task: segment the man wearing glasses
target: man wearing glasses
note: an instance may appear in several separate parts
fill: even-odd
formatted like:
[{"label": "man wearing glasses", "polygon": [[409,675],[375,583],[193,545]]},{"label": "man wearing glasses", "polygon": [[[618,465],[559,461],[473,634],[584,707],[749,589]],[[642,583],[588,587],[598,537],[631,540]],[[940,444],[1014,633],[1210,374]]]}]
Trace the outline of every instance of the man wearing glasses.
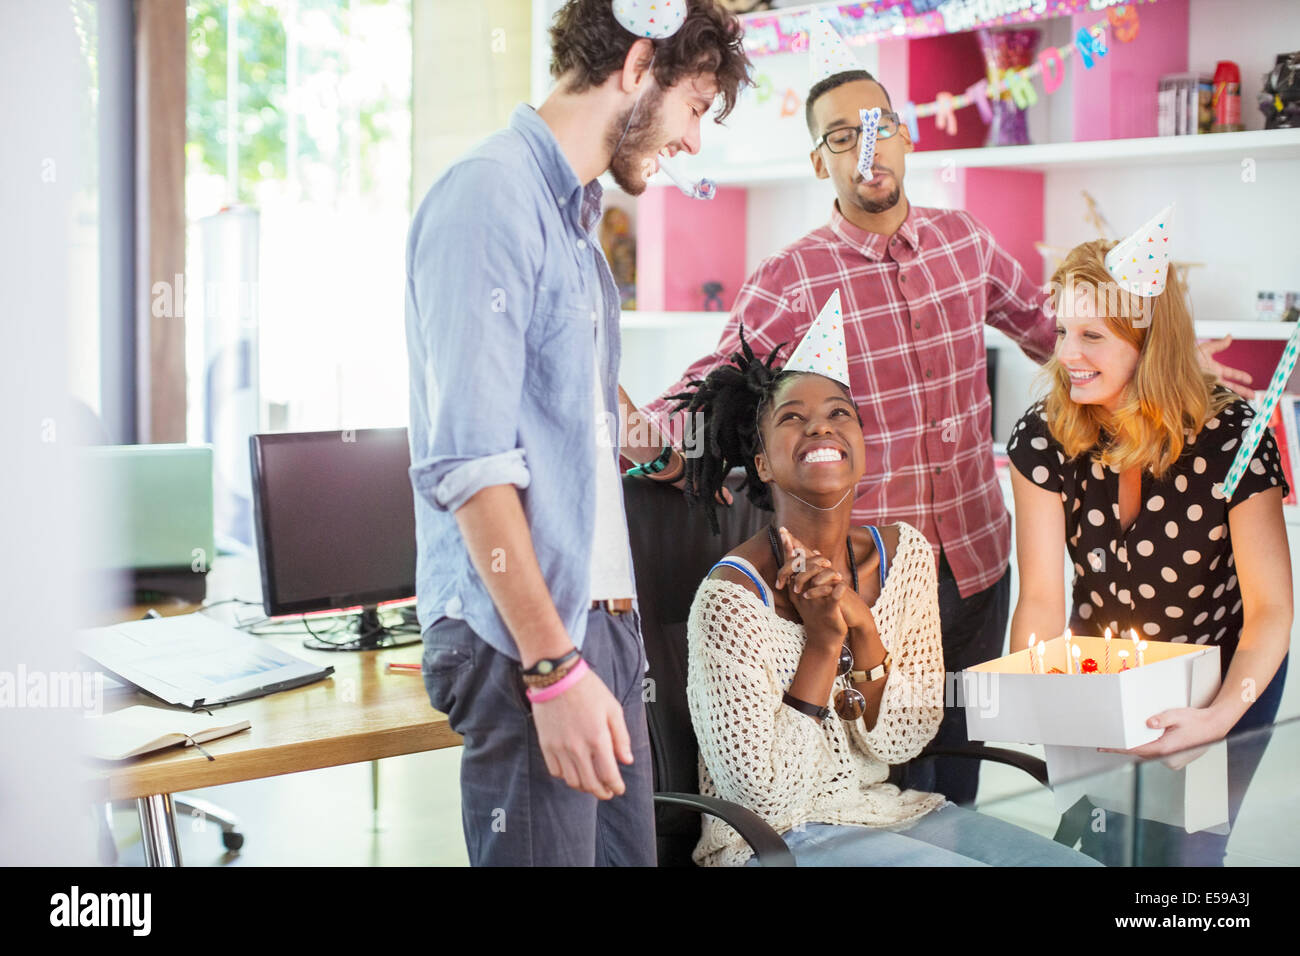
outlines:
[{"label": "man wearing glasses", "polygon": [[[1009,615],[1010,520],[996,479],[990,441],[991,399],[987,384],[983,324],[1005,331],[1037,363],[1047,360],[1055,344],[1054,322],[1042,312],[1043,293],[984,226],[964,211],[912,207],[903,191],[905,157],[913,148],[909,132],[892,110],[887,91],[865,70],[851,69],[818,81],[807,96],[806,118],[814,144],[810,157],[816,177],[832,181],[836,195],[829,222],[762,262],[740,292],[716,351],[693,364],[665,396],[704,376],[739,348],[739,327],[760,356],[778,344],[798,342],[833,291],[841,291],[850,376],[864,421],[868,469],[858,489],[853,518],[857,524],[909,523],[923,531],[936,550],[945,668],[951,673],[1000,655]],[[940,792],[955,802],[973,802],[978,782],[978,761],[946,760],[910,767],[907,787]],[[861,109],[882,110],[870,179],[858,172]],[[949,706],[934,745],[966,744],[964,710]],[[668,404],[662,396],[641,410],[666,426]]]}]

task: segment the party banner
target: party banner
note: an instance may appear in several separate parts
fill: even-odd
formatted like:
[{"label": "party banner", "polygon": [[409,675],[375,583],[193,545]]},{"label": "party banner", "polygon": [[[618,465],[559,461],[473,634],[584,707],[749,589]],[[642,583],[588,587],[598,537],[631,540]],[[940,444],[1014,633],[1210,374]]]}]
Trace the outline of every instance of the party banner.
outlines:
[{"label": "party banner", "polygon": [[[953,135],[957,131],[956,111],[971,106],[976,106],[984,123],[990,122],[992,115],[990,100],[1001,97],[1010,98],[1021,111],[1028,108],[1038,101],[1038,93],[1031,81],[1041,77],[1045,93],[1054,93],[1062,84],[1066,61],[1076,54],[1085,70],[1089,70],[1108,53],[1107,34],[1120,42],[1129,43],[1138,35],[1139,21],[1136,4],[1110,4],[1106,17],[1089,27],[1079,29],[1070,43],[1060,47],[1049,47],[1040,52],[1035,62],[1026,68],[995,71],[973,83],[961,93],[941,92],[933,102],[919,104],[909,101],[900,103],[896,111],[915,142],[920,140],[918,119],[934,116],[939,129]],[[796,113],[803,102],[788,88],[782,107],[782,116]],[[761,104],[771,93],[763,89],[765,74],[760,74],[757,81],[756,94]],[[898,0],[900,5],[922,3],[926,0]],[[1075,0],[1057,0],[1062,5],[1070,5]],[[801,45],[807,50],[808,41],[805,35]],[[1105,5],[1105,0],[1090,0],[1095,4]],[[1000,0],[983,0],[994,4]],[[1003,0],[1011,4],[1017,0]]]},{"label": "party banner", "polygon": [[1085,12],[1098,12],[1119,6],[1158,2],[1154,0],[874,0],[868,2],[804,8],[794,11],[745,15],[740,18],[744,26],[744,46],[750,57],[785,52],[801,52],[807,49],[808,33],[815,15],[824,15],[849,43],[856,45],[897,37],[924,37],[967,31],[984,27],[1020,24]]}]

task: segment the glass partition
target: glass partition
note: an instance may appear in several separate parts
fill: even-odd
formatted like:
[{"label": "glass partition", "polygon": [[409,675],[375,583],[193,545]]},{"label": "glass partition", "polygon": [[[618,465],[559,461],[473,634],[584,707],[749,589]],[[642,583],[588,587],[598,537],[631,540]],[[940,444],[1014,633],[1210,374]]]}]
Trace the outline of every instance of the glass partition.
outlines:
[{"label": "glass partition", "polygon": [[[1300,809],[1300,717],[1165,758],[1130,762],[1107,771],[1055,782],[1050,790],[1040,785],[978,804],[974,809],[1073,846],[1109,866],[1263,866],[1300,864],[1300,829],[1293,825]],[[1237,782],[1254,767],[1248,788],[1230,785],[1229,774]]]}]

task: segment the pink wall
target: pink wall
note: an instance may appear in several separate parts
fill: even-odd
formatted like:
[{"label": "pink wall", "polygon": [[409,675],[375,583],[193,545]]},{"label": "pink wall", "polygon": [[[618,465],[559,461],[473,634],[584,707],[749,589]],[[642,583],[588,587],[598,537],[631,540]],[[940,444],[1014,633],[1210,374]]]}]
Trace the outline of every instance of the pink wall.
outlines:
[{"label": "pink wall", "polygon": [[691,200],[674,187],[648,187],[637,203],[637,305],[641,311],[701,311],[704,303],[703,283],[715,280],[723,285],[721,296],[724,309],[729,310],[745,279],[746,190],[742,188],[720,188],[712,201]]},{"label": "pink wall", "polygon": [[971,168],[958,170],[962,197],[959,205],[988,227],[999,244],[1018,260],[1029,276],[1037,282],[1045,279],[1044,259],[1033,244],[1042,240],[1044,233],[1044,186],[1042,173],[1022,170]]},{"label": "pink wall", "polygon": [[[1187,71],[1189,42],[1189,0],[1161,0],[1139,6],[1139,32],[1130,43],[1122,43],[1109,38],[1108,53],[1087,70],[1076,50],[1065,68],[1072,72],[1074,123],[1074,141],[1084,141],[1156,136],[1157,132],[1157,84],[1161,75]],[[1071,16],[1073,33],[1096,22],[1100,18],[1095,11]]]},{"label": "pink wall", "polygon": [[1043,239],[1043,174],[1021,169],[957,169],[957,208],[964,209],[985,225],[997,240],[997,244],[1014,256],[1034,281],[1045,281],[1043,258],[1033,245]]},{"label": "pink wall", "polygon": [[[932,102],[940,91],[959,94],[972,83],[985,75],[986,65],[975,32],[914,39],[908,41],[908,99],[918,103]],[[954,137],[938,131],[933,117],[919,118],[918,123],[921,140],[917,145],[917,150],[980,147],[984,145],[988,129],[977,110],[967,109],[958,112],[958,132]],[[900,104],[896,98],[895,109]]]}]

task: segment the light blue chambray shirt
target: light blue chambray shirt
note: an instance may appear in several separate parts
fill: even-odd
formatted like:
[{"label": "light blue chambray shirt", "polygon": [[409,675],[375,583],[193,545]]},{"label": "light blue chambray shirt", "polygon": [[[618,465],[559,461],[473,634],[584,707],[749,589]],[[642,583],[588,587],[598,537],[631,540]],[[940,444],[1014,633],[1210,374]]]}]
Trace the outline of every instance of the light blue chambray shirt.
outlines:
[{"label": "light blue chambray shirt", "polygon": [[[605,409],[617,416],[617,371],[620,363],[619,296],[594,230],[600,215],[601,186],[595,180],[583,188],[546,123],[523,103],[514,110],[507,128],[490,136],[440,175],[419,206],[408,237],[406,263],[406,326],[411,388],[410,440],[417,537],[417,598],[419,619],[426,627],[444,616],[462,619],[493,648],[517,660],[519,651],[470,559],[453,513],[478,491],[492,485],[515,484],[520,495],[543,577],[571,639],[581,648],[590,601],[590,566],[594,528],[596,447],[592,395],[596,341]],[[617,468],[619,450],[608,449]]]}]

